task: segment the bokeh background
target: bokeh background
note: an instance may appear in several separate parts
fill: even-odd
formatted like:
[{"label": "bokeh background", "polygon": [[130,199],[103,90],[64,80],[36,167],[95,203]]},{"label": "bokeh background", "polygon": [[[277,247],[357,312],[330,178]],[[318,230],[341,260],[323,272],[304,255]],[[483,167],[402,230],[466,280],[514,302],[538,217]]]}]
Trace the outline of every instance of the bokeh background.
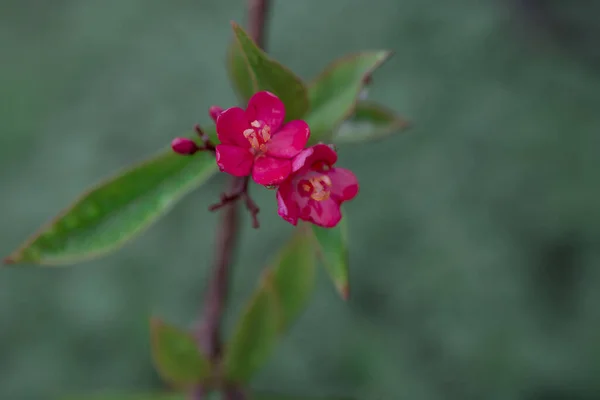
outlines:
[{"label": "bokeh background", "polygon": [[[316,296],[253,384],[258,388],[302,394],[340,394],[366,400],[510,399],[521,400],[583,400],[600,398],[600,157],[600,23],[600,4],[591,1],[441,0],[275,0],[268,44],[270,52],[304,78],[312,78],[332,59],[361,49],[395,49],[395,57],[377,72],[369,97],[388,105],[414,122],[414,129],[377,144],[340,147],[341,164],[354,170],[362,183],[362,194],[347,206],[351,243],[352,299],[346,304],[339,300],[325,274],[320,272]],[[5,255],[88,186],[128,164],[148,156],[198,122],[207,122],[209,105],[232,106],[236,100],[227,80],[223,62],[232,20],[246,23],[243,0],[0,0],[0,254]],[[71,268],[20,268],[0,270],[0,399],[53,399],[64,393],[150,391],[164,387],[150,364],[147,318],[153,313],[186,327],[196,320],[208,274],[217,218],[205,210],[218,196],[225,179],[220,175],[184,200],[163,220],[116,254]],[[292,229],[276,216],[273,192],[255,189],[261,208],[262,229],[253,233],[246,218],[236,264],[228,326],[232,324],[268,260]]]}]

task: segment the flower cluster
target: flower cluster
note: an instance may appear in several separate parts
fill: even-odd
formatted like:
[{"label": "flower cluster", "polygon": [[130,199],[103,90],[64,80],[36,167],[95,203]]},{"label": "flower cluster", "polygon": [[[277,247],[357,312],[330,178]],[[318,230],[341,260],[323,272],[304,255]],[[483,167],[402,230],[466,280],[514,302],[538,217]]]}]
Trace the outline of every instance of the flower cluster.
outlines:
[{"label": "flower cluster", "polygon": [[214,150],[217,164],[221,171],[240,177],[251,176],[256,183],[271,188],[277,187],[278,214],[291,224],[296,225],[299,219],[324,227],[330,228],[336,226],[342,218],[340,208],[341,204],[355,197],[360,187],[355,176],[350,170],[334,167],[337,160],[337,152],[330,146],[322,143],[306,148],[311,130],[305,121],[295,120],[285,123],[285,108],[283,102],[271,92],[261,91],[251,97],[245,110],[239,107],[234,107],[223,110],[217,107],[211,107],[209,113],[216,123],[216,129],[220,144],[214,146],[203,136],[204,148],[198,146],[191,140],[178,138],[173,141],[172,146],[175,151],[181,154],[192,154],[200,150]]}]

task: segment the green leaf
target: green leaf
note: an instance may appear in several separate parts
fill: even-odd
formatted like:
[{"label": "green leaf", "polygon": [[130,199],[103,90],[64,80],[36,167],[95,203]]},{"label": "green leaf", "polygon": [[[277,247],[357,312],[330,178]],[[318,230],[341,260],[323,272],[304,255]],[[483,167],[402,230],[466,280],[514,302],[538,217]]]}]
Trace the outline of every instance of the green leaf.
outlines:
[{"label": "green leaf", "polygon": [[106,394],[84,395],[70,395],[62,398],[62,400],[185,400],[185,394],[170,394],[164,393],[166,394]]},{"label": "green leaf", "polygon": [[391,134],[409,127],[409,122],[398,116],[391,110],[377,103],[364,101],[359,101],[351,117],[342,123],[334,135],[333,140],[338,143],[345,142],[357,142],[370,141],[385,138]]},{"label": "green leaf", "polygon": [[226,350],[224,361],[224,366],[227,378],[233,381],[248,381],[254,371],[265,362],[275,343],[279,329],[280,315],[279,302],[275,291],[270,282],[266,282],[255,295],[236,329],[230,344]]},{"label": "green leaf", "polygon": [[227,68],[230,81],[234,90],[238,96],[241,103],[246,104],[250,98],[256,91],[256,79],[252,73],[244,55],[240,49],[240,46],[238,41],[234,39],[228,48],[227,57]]},{"label": "green leaf", "polygon": [[256,371],[264,364],[275,345],[279,336],[289,327],[293,320],[306,304],[314,284],[315,267],[314,244],[311,232],[303,226],[296,229],[295,234],[288,243],[280,252],[264,275],[258,288],[245,313],[242,317],[225,352],[224,363],[225,376],[229,381],[238,382],[247,382]]},{"label": "green leaf", "polygon": [[346,218],[345,216],[335,228],[324,228],[313,225],[312,227],[316,240],[318,244],[317,251],[323,264],[341,297],[346,301],[349,297],[350,292],[349,279],[348,252]]},{"label": "green leaf", "polygon": [[299,226],[291,240],[280,252],[275,261],[271,264],[271,268],[267,274],[267,279],[271,279],[279,301],[281,310],[281,316],[280,329],[283,331],[288,328],[304,307],[313,288],[315,275],[315,261],[314,243],[308,226]]},{"label": "green leaf", "polygon": [[[234,47],[229,57],[229,69],[233,84],[242,98],[247,101],[252,94],[264,90],[272,92],[282,100],[286,108],[286,121],[301,119],[305,116],[309,108],[307,89],[301,79],[290,70],[271,58],[262,50],[256,44],[240,26],[232,22],[237,49]],[[240,65],[243,61],[247,64],[246,70]],[[252,86],[248,85],[248,81],[252,82]],[[236,50],[243,54],[237,55]]]},{"label": "green leaf", "polygon": [[164,380],[177,387],[182,387],[196,384],[211,377],[211,367],[210,362],[207,357],[200,352],[197,342],[192,335],[168,324],[154,317],[151,321],[151,330],[152,352],[153,357],[156,368]]},{"label": "green leaf", "polygon": [[[192,156],[183,156],[176,154],[169,149],[146,161],[128,168],[119,174],[95,186],[85,193],[71,206],[45,226],[5,260],[6,263],[25,263],[45,265],[64,265],[95,258],[117,249],[141,232],[163,215],[186,194],[201,185],[217,170],[214,155],[202,152]],[[206,134],[215,137],[214,128]]]},{"label": "green leaf", "polygon": [[324,71],[309,87],[309,99],[311,107],[311,111],[306,119],[311,129],[310,143],[327,142],[331,140],[334,130],[353,113],[360,93],[364,85],[365,78],[369,76],[384,62],[392,55],[390,51],[372,51],[352,55],[339,59],[328,66]]}]

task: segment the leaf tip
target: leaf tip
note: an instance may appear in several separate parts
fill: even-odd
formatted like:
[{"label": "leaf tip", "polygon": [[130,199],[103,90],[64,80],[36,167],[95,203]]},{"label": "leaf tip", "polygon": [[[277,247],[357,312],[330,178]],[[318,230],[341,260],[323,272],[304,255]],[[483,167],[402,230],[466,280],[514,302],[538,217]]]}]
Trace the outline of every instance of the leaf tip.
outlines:
[{"label": "leaf tip", "polygon": [[165,325],[163,321],[157,317],[150,317],[150,344],[151,350],[155,364],[158,368],[160,363],[157,357],[159,353],[160,344],[161,338],[161,328]]},{"label": "leaf tip", "polygon": [[9,256],[3,259],[3,264],[7,265],[11,265],[16,263],[16,261],[14,257],[13,256]]},{"label": "leaf tip", "polygon": [[152,316],[151,318],[150,316],[150,330],[152,335],[156,335],[157,330],[164,326],[164,323],[160,318]]},{"label": "leaf tip", "polygon": [[378,52],[378,55],[376,64],[371,72],[378,68],[388,61],[394,54],[394,50],[382,50]]},{"label": "leaf tip", "polygon": [[348,283],[344,284],[339,287],[339,291],[340,295],[344,301],[348,301],[350,296],[350,288]]},{"label": "leaf tip", "polygon": [[405,130],[411,128],[413,128],[413,123],[410,121],[406,119],[400,117],[396,117],[396,122],[398,129]]},{"label": "leaf tip", "polygon": [[240,29],[240,25],[236,22],[233,20],[231,20],[230,23],[234,31],[236,31]]},{"label": "leaf tip", "polygon": [[32,257],[32,254],[29,252],[24,252],[22,247],[4,258],[2,261],[3,264],[8,265],[12,265],[22,263],[24,262],[39,263],[39,259],[36,257]]}]

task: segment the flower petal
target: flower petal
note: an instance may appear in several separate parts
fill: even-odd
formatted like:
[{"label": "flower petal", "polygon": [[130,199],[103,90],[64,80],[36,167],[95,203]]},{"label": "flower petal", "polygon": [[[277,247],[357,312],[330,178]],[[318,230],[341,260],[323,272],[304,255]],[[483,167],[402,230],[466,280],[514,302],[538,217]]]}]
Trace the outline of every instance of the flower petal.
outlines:
[{"label": "flower petal", "polygon": [[267,154],[275,157],[286,158],[292,158],[302,151],[306,144],[310,135],[310,129],[307,123],[301,120],[294,120],[286,124],[270,138],[267,144]]},{"label": "flower petal", "polygon": [[346,201],[353,199],[357,194],[359,190],[359,185],[356,176],[349,170],[342,168],[334,168],[324,173],[330,178],[332,183],[331,190],[332,193],[340,203]]},{"label": "flower petal", "polygon": [[216,162],[220,170],[229,174],[240,177],[249,175],[251,172],[254,159],[252,154],[249,149],[242,148],[234,145],[220,144],[216,146]]},{"label": "flower petal", "polygon": [[304,168],[311,168],[315,163],[320,162],[324,163],[330,166],[334,165],[337,160],[337,153],[329,146],[325,144],[317,144],[302,151],[293,159],[292,170],[294,172]]},{"label": "flower petal", "polygon": [[230,145],[234,145],[245,148],[250,148],[250,142],[244,137],[243,132],[251,127],[246,117],[246,114],[244,110],[238,107],[233,107],[224,111],[217,117],[216,128],[219,140],[224,144]]},{"label": "flower petal", "polygon": [[308,203],[307,207],[303,209],[300,218],[322,227],[329,228],[335,227],[340,221],[342,217],[339,204],[334,199],[330,198],[322,201],[310,200]]},{"label": "flower petal", "polygon": [[282,183],[278,188],[276,196],[278,204],[278,213],[281,217],[292,225],[296,226],[298,221],[300,211],[296,199],[298,193],[294,192],[292,183],[289,180]]},{"label": "flower petal", "polygon": [[260,156],[254,162],[254,166],[252,172],[252,176],[255,182],[262,185],[276,185],[284,181],[291,173],[291,161],[286,159],[279,159],[268,156]]},{"label": "flower petal", "polygon": [[249,122],[256,121],[254,120],[262,121],[269,126],[272,132],[278,130],[285,118],[285,107],[282,101],[278,97],[271,93],[266,91],[262,91],[255,94],[249,99],[248,106],[246,110],[246,117]]}]

